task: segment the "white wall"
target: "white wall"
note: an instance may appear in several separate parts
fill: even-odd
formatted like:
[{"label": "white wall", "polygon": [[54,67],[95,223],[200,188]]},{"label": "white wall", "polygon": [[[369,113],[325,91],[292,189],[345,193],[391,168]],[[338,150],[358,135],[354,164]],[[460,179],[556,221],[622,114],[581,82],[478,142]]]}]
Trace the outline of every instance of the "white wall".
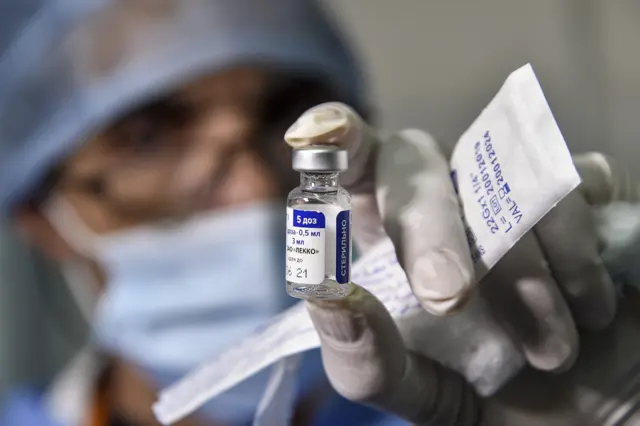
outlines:
[{"label": "white wall", "polygon": [[368,64],[371,80],[384,127],[389,130],[410,126],[423,127],[447,144],[453,144],[495,93],[509,72],[528,62],[532,63],[559,124],[571,149],[575,151],[598,149],[631,160],[640,158],[640,2],[636,0],[493,0],[476,1],[449,0],[325,0],[334,8],[361,49],[362,57]]}]

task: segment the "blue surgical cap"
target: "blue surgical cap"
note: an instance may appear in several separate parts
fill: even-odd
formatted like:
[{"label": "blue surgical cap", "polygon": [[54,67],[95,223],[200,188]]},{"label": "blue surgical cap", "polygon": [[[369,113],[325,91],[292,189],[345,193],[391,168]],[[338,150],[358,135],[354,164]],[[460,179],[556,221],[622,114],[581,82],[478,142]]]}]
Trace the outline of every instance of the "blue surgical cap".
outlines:
[{"label": "blue surgical cap", "polygon": [[107,124],[129,108],[170,87],[174,87],[199,74],[238,64],[262,64],[286,71],[315,73],[334,85],[346,102],[361,106],[363,90],[355,61],[325,11],[312,0],[0,0],[0,215],[7,215],[15,205],[28,198],[56,164],[85,141],[90,133]]}]

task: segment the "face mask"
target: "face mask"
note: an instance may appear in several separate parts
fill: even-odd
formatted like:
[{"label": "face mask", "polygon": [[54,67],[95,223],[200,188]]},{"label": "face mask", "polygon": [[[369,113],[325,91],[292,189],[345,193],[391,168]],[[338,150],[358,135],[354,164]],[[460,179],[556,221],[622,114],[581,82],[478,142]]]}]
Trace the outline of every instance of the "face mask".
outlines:
[{"label": "face mask", "polygon": [[[284,270],[280,260],[284,242],[284,233],[281,208],[274,204],[266,203],[220,212],[210,212],[181,223],[137,227],[121,233],[99,236],[86,227],[69,204],[59,199],[51,203],[48,210],[50,220],[61,236],[78,252],[97,261],[107,275],[106,290],[97,303],[93,319],[94,336],[100,346],[127,359],[151,375],[160,386],[165,386],[201,363],[212,358],[256,329],[292,302],[284,290]],[[263,374],[233,390],[237,395],[217,404],[216,417],[227,417],[224,412],[238,413],[245,408],[253,413],[267,379]]]}]

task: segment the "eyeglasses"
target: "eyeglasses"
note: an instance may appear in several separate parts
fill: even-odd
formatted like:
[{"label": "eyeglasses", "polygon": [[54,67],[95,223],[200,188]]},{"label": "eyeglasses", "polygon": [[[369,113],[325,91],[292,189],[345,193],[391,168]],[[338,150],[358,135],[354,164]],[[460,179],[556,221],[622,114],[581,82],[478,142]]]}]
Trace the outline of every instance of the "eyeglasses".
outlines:
[{"label": "eyeglasses", "polygon": [[[215,149],[202,145],[215,142],[195,138],[190,133],[191,121],[197,119],[199,112],[170,99],[154,103],[129,115],[114,125],[102,135],[105,141],[99,141],[100,163],[89,172],[82,172],[63,165],[55,174],[55,183],[49,187],[54,190],[77,192],[96,199],[119,215],[143,220],[175,210],[176,197],[169,189],[183,169],[187,158],[192,158],[201,151]],[[225,183],[236,158],[242,150],[253,150],[270,168],[290,169],[287,164],[288,152],[281,138],[285,130],[300,114],[313,105],[331,100],[331,90],[314,78],[275,80],[260,98],[255,100],[252,106],[252,113],[255,124],[248,143],[219,147],[208,173],[207,191],[214,193]]]}]

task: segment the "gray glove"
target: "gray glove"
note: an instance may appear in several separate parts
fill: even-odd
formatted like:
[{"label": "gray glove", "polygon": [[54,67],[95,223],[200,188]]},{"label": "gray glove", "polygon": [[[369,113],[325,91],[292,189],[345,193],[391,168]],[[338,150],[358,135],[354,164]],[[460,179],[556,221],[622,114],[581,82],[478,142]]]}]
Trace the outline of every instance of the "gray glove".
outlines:
[{"label": "gray glove", "polygon": [[[450,179],[448,162],[435,141],[421,131],[403,131],[383,142],[351,109],[342,104],[331,103],[315,107],[303,114],[287,133],[286,140],[293,148],[318,143],[332,143],[343,146],[349,151],[350,168],[342,183],[353,193],[354,241],[363,253],[387,235],[391,238],[414,293],[425,310],[437,315],[449,314],[462,307],[474,289],[478,289],[504,327],[511,333],[531,366],[540,370],[559,371],[570,368],[578,355],[578,327],[590,330],[602,329],[612,321],[616,308],[615,290],[599,254],[600,246],[589,207],[634,195],[607,158],[600,154],[589,154],[573,158],[584,183],[568,196],[519,241],[477,286],[461,219],[459,204]],[[475,425],[481,422],[481,401],[460,375],[407,348],[394,322],[382,304],[370,293],[352,283],[352,294],[341,301],[307,302],[309,313],[320,336],[325,369],[334,388],[347,399],[377,407],[418,424],[445,426],[450,425]]]}]

